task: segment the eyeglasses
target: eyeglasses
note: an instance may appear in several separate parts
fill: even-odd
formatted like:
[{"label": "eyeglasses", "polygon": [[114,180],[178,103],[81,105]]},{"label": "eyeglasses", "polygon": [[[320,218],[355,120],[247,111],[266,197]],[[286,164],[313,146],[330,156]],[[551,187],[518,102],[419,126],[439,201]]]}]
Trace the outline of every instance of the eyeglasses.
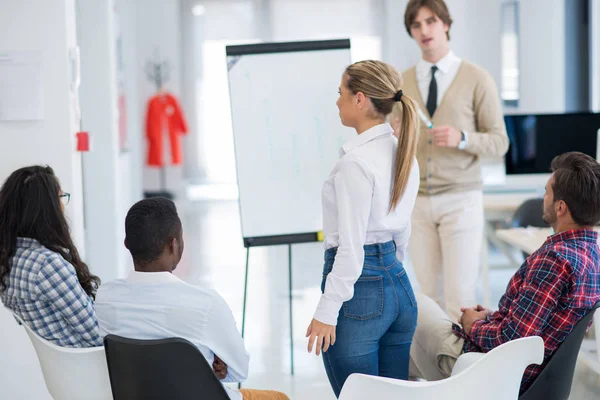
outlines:
[{"label": "eyeglasses", "polygon": [[70,193],[64,192],[60,195],[59,196],[60,200],[62,201],[65,206],[69,204],[70,200]]}]

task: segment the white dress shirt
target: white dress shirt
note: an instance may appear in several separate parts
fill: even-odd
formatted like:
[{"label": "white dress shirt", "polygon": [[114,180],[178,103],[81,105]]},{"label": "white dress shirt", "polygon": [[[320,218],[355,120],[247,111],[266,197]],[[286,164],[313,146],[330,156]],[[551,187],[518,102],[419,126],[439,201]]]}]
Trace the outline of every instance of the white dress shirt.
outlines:
[{"label": "white dress shirt", "polygon": [[[437,106],[439,106],[445,93],[455,77],[460,66],[461,59],[455,55],[453,51],[450,50],[446,55],[435,64],[438,68],[435,75],[437,86]],[[429,87],[431,80],[431,68],[434,64],[422,59],[416,64],[416,73],[419,90],[424,104],[427,104],[429,91]]]},{"label": "white dress shirt", "polygon": [[388,212],[392,189],[393,171],[398,143],[388,122],[371,128],[349,141],[340,150],[341,157],[323,186],[322,199],[325,248],[338,247],[332,271],[327,277],[324,293],[321,297],[314,318],[325,324],[336,325],[339,311],[343,303],[353,297],[355,283],[361,275],[364,262],[364,244],[383,243],[394,240],[397,247],[397,258],[403,262],[410,234],[411,224],[411,216],[419,186],[419,172],[417,160],[414,159],[407,186],[404,193],[395,210]]},{"label": "white dress shirt", "polygon": [[[184,338],[195,344],[212,367],[215,353],[227,365],[228,373],[223,382],[242,382],[248,377],[249,357],[231,311],[224,299],[213,290],[188,284],[171,273],[165,272],[146,273],[131,271],[127,279],[118,279],[101,285],[97,293],[95,305],[101,336],[112,334],[135,339],[158,339],[174,337]],[[242,394],[237,390],[224,386],[231,399],[242,400]]]}]

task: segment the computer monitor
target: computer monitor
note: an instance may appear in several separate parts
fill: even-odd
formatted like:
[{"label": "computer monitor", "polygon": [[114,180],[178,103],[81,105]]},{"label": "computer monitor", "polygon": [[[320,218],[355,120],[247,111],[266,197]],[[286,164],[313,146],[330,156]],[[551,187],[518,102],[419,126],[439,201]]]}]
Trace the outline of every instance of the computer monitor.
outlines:
[{"label": "computer monitor", "polygon": [[550,165],[553,158],[560,154],[571,151],[578,151],[589,155],[597,159],[597,150],[599,146],[598,137],[600,133],[600,113],[571,113],[569,114],[548,114],[508,115],[504,117],[510,142],[510,146],[505,158],[506,171],[507,175],[524,174],[541,174],[550,172]]}]

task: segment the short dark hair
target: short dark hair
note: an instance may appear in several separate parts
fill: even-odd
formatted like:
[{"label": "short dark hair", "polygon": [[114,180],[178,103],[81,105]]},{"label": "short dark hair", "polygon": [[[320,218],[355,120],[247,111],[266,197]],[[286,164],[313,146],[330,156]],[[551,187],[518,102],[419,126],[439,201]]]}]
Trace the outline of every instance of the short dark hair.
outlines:
[{"label": "short dark hair", "polygon": [[409,0],[405,12],[405,26],[408,33],[412,38],[412,35],[410,29],[419,11],[423,6],[429,9],[449,27],[447,34],[448,41],[450,37],[449,31],[453,21],[451,17],[447,6],[444,0]]},{"label": "short dark hair", "polygon": [[131,207],[127,214],[125,222],[126,240],[127,247],[135,262],[148,263],[157,260],[163,252],[165,245],[174,238],[181,239],[182,227],[175,204],[170,200],[163,197],[152,197],[138,202]]},{"label": "short dark hair", "polygon": [[551,168],[554,178],[552,186],[554,202],[561,200],[566,203],[574,222],[581,226],[592,226],[597,224],[600,220],[600,164],[594,159],[588,155],[578,152],[569,152],[560,155],[554,158],[551,164]]}]

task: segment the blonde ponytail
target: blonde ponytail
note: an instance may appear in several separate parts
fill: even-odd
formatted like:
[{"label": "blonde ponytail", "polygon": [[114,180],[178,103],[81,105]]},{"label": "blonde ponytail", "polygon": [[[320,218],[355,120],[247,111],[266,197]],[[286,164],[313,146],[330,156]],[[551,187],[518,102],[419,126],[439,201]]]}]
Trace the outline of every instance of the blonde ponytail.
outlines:
[{"label": "blonde ponytail", "polygon": [[405,191],[416,154],[418,121],[416,111],[417,107],[413,100],[398,90],[402,87],[402,75],[390,65],[381,61],[367,60],[352,64],[346,70],[348,89],[354,94],[361,92],[370,99],[373,106],[373,113],[375,117],[387,117],[391,114],[390,120],[393,126],[398,121],[398,147],[394,167],[394,174],[389,209],[390,213],[396,208]]},{"label": "blonde ponytail", "polygon": [[405,191],[413,164],[416,152],[417,144],[417,134],[419,121],[417,117],[416,106],[413,100],[406,95],[402,95],[399,101],[396,102],[392,111],[391,116],[391,121],[399,121],[398,128],[398,145],[395,162],[393,178],[393,184],[389,209],[390,212],[396,208]]}]

